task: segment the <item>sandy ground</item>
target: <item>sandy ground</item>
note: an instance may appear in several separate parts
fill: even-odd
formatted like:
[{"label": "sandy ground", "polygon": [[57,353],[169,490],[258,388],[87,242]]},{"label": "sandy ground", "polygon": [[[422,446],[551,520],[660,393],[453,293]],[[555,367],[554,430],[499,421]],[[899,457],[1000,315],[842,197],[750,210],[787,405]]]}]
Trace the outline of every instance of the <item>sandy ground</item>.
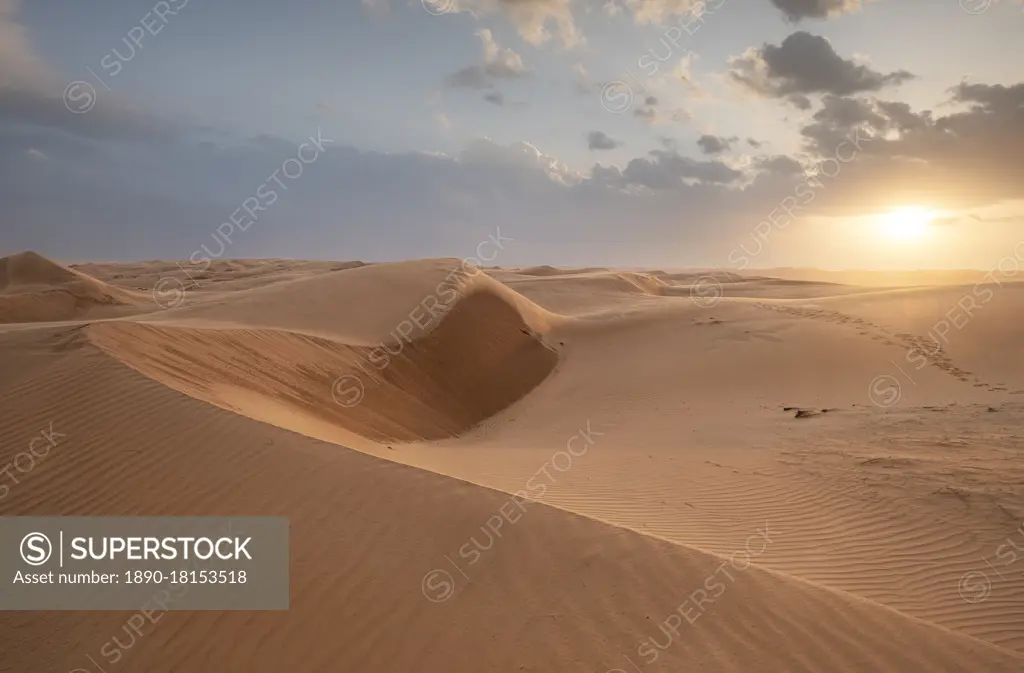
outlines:
[{"label": "sandy ground", "polygon": [[450,259],[378,264],[253,260],[222,261],[189,278],[172,262],[62,266],[38,255],[0,259],[0,464],[11,464],[41,430],[51,428],[65,436],[0,498],[2,515],[281,515],[291,517],[291,609],[285,612],[168,612],[136,633],[125,626],[132,613],[0,612],[0,671],[372,671],[789,672],[1024,671],[1024,322],[1024,283],[934,285],[905,273],[896,286],[838,284],[834,275],[814,280],[803,270],[773,277],[587,269],[475,269]]}]

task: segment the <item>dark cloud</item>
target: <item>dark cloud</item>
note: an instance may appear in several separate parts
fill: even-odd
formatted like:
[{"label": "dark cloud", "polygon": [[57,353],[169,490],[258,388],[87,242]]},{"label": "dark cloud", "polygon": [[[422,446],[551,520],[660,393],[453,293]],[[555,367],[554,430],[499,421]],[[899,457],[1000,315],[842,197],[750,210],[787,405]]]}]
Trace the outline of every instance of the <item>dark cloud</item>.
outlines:
[{"label": "dark cloud", "polygon": [[739,140],[738,137],[721,137],[704,134],[697,140],[697,144],[701,149],[703,153],[709,155],[720,154],[729,150],[732,144]]},{"label": "dark cloud", "polygon": [[652,108],[646,108],[638,107],[634,109],[633,115],[642,119],[643,119],[649,123],[653,123],[657,117],[657,111]]},{"label": "dark cloud", "polygon": [[447,76],[446,83],[452,87],[461,87],[479,89],[491,88],[493,84],[481,66],[469,66]]},{"label": "dark cloud", "polygon": [[684,184],[683,180],[687,179],[714,184],[727,184],[737,182],[742,178],[743,174],[719,161],[701,161],[686,157],[673,150],[652,150],[649,154],[651,158],[636,158],[630,161],[622,172],[622,180],[625,184],[638,185],[654,190],[671,190],[680,188]]},{"label": "dark cloud", "polygon": [[587,134],[588,146],[589,150],[610,150],[618,147],[622,144],[611,138],[602,131],[592,131]]},{"label": "dark cloud", "polygon": [[688,111],[682,108],[668,109],[659,110],[658,107],[660,103],[659,99],[653,96],[646,96],[642,105],[637,106],[633,111],[634,116],[641,119],[649,125],[671,122],[677,122],[682,123],[690,120],[692,116]]},{"label": "dark cloud", "polygon": [[796,160],[791,157],[784,155],[774,155],[766,157],[760,157],[755,160],[755,164],[758,169],[771,173],[784,176],[798,175],[804,173],[804,167]]},{"label": "dark cloud", "polygon": [[[526,142],[503,145],[478,139],[457,155],[369,152],[332,144],[294,180],[285,179],[287,192],[269,182],[278,199],[244,232],[236,231],[226,257],[362,258],[368,260],[472,255],[476,244],[500,227],[503,234],[525,243],[510,244],[497,263],[527,263],[549,254],[551,261],[632,264],[668,262],[667,247],[676,263],[697,265],[713,239],[720,241],[733,225],[738,235],[777,198],[776,189],[744,187],[740,172],[714,161],[698,161],[669,151],[652,153],[623,168],[597,166],[588,174],[578,174]],[[9,250],[32,248],[63,259],[185,259],[203,244],[219,248],[211,235],[288,159],[296,156],[297,140],[233,138],[210,143],[180,136],[164,143],[86,139],[40,128],[28,140],[0,125],[0,197],[5,216],[0,221],[0,239]],[[50,160],[36,161],[27,152],[35,148]]]},{"label": "dark cloud", "polygon": [[1019,83],[1008,87],[1003,85],[970,84],[966,82],[962,82],[950,90],[956,102],[973,103],[982,109],[997,110],[1012,110],[1024,106],[1024,83]]},{"label": "dark cloud", "polygon": [[861,0],[771,0],[772,4],[784,13],[787,19],[792,22],[798,22],[803,19],[810,18],[822,19],[841,14],[859,10],[861,6]]},{"label": "dark cloud", "polygon": [[157,117],[145,110],[131,105],[119,97],[94,91],[89,94],[94,102],[87,112],[80,114],[70,112],[61,98],[50,97],[34,89],[0,88],[0,123],[19,124],[27,126],[57,129],[72,134],[96,138],[140,138],[167,135],[174,132],[176,125]]},{"label": "dark cloud", "polygon": [[492,92],[487,94],[482,98],[486,101],[496,105],[501,106],[505,104],[505,100],[504,95],[500,92]]},{"label": "dark cloud", "polygon": [[1024,199],[1024,83],[1010,86],[963,82],[951,89],[951,103],[970,106],[967,110],[936,117],[932,111],[915,112],[906,103],[871,99],[831,96],[823,97],[823,107],[802,130],[807,150],[816,156],[829,157],[837,154],[837,148],[854,136],[871,139],[862,148],[856,161],[843,168],[844,191],[857,197],[846,204],[848,208],[864,208],[867,200],[920,202],[954,208],[994,203],[1001,200]]},{"label": "dark cloud", "polygon": [[780,46],[766,44],[758,49],[749,49],[743,56],[729,58],[731,79],[764,96],[786,98],[804,110],[811,106],[805,95],[815,93],[829,93],[842,96],[863,92],[876,91],[886,86],[901,84],[915,76],[904,70],[888,73],[882,73],[844,58],[837,54],[827,39],[805,32],[796,32],[786,38]]}]

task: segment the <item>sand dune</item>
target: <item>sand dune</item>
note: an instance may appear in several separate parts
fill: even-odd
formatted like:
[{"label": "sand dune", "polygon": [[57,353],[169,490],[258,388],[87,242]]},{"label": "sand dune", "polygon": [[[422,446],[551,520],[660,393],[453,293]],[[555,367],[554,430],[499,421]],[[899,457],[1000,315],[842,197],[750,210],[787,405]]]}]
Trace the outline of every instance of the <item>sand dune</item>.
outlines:
[{"label": "sand dune", "polygon": [[112,314],[111,308],[132,306],[140,303],[140,298],[127,290],[110,286],[85,274],[57,264],[33,252],[25,252],[0,259],[0,323],[50,322],[75,319],[87,316],[98,317],[103,313]]},{"label": "sand dune", "polygon": [[[690,298],[701,275],[589,270],[545,274],[463,266],[453,259],[343,268],[327,263],[224,263],[175,309],[124,306],[138,314],[58,325],[8,325],[0,330],[0,463],[7,464],[49,422],[67,438],[0,500],[2,514],[282,514],[292,521],[292,607],[287,613],[169,612],[140,636],[124,631],[127,613],[5,613],[0,616],[0,670],[87,670],[114,635],[128,643],[115,670],[642,671],[1024,671],[1024,564],[992,567],[997,549],[1022,528],[1024,490],[1018,432],[1024,420],[1020,290],[1009,283],[921,361],[906,362],[967,288],[882,289],[723,276],[723,293]],[[163,263],[89,267],[98,277],[132,287],[171,270]],[[17,263],[17,287],[57,285],[61,267],[26,274]]]},{"label": "sand dune", "polygon": [[[63,670],[86,666],[117,635],[124,665],[139,670],[427,670],[628,670],[630,660],[643,667],[716,671],[1019,671],[1021,656],[812,584],[726,559],[532,503],[476,565],[464,567],[450,599],[436,604],[422,595],[422,578],[471,539],[482,541],[481,526],[510,500],[507,495],[320,443],[212,407],[149,380],[107,358],[96,359],[84,345],[37,382],[5,388],[3,398],[53,416],[70,448],[39,467],[32,487],[15,491],[5,506],[19,513],[274,514],[292,517],[292,608],[282,613],[168,612],[140,638],[122,629],[130,614],[4,613],[4,665],[17,670]],[[3,447],[13,446],[37,430],[28,417],[3,427]],[[750,531],[752,550],[776,544]],[[46,645],[33,650],[16,646],[28,638]]]},{"label": "sand dune", "polygon": [[538,266],[515,269],[515,272],[520,275],[545,277],[550,276],[561,276],[591,273],[599,273],[611,271],[603,267],[588,267],[575,269],[571,268],[559,268],[547,265]]},{"label": "sand dune", "polygon": [[378,442],[404,442],[456,436],[521,398],[550,374],[559,359],[554,348],[545,344],[514,305],[500,295],[479,289],[454,302],[432,330],[411,340],[394,339],[376,348],[353,346],[327,339],[276,330],[198,329],[127,323],[103,323],[88,330],[93,341],[134,368],[190,395],[265,421],[267,410],[273,410],[274,418],[284,418],[283,426],[300,431],[311,416]]}]

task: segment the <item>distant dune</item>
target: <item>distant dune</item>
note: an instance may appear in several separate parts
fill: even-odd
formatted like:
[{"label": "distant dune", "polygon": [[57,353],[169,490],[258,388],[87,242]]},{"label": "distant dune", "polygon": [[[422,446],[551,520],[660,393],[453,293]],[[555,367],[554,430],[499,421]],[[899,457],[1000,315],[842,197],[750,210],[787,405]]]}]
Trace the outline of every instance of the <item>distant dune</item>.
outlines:
[{"label": "distant dune", "polygon": [[97,309],[134,306],[140,303],[140,298],[129,291],[111,286],[88,275],[65,267],[33,252],[25,252],[0,259],[0,323],[20,323],[71,320],[89,315],[98,316]]},{"label": "distant dune", "polygon": [[827,269],[788,268],[751,269],[741,272],[745,275],[755,274],[782,279],[881,287],[900,287],[909,286],[974,284],[981,281],[988,271],[974,270],[917,270],[895,271],[853,270],[831,271]]},{"label": "distant dune", "polygon": [[602,267],[570,268],[559,268],[547,265],[515,269],[516,273],[523,275],[540,276],[553,276],[582,274],[598,272],[607,272],[609,269]]}]

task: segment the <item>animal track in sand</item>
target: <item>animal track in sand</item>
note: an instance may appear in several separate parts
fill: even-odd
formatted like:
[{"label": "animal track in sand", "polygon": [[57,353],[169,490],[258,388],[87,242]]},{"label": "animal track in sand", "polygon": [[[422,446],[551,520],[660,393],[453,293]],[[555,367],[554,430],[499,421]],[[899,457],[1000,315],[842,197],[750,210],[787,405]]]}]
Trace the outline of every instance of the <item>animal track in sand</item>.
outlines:
[{"label": "animal track in sand", "polygon": [[816,319],[839,324],[851,324],[856,326],[859,334],[888,345],[906,347],[909,354],[917,354],[928,363],[962,382],[974,382],[975,387],[982,387],[994,392],[1006,392],[1005,387],[983,381],[976,375],[955,365],[943,346],[938,341],[906,332],[895,332],[884,326],[865,319],[829,310],[799,306],[780,305],[757,302],[753,306],[763,309],[795,317]]}]

